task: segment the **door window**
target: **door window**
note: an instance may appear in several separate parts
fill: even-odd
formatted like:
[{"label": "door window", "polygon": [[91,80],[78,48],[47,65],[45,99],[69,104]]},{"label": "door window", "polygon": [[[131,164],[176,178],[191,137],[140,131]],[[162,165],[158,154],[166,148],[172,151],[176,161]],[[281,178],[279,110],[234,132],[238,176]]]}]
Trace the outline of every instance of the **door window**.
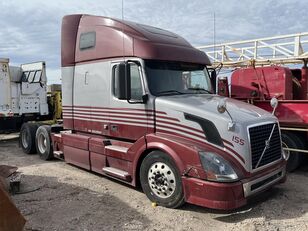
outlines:
[{"label": "door window", "polygon": [[[131,63],[130,66],[131,84],[131,100],[135,100],[137,101],[142,100],[143,91],[142,86],[141,77],[138,65]],[[113,92],[114,96],[118,98],[117,91],[118,86],[117,85],[114,77],[113,78]],[[116,76],[114,74],[116,70],[117,66],[116,65],[113,71],[113,76]]]}]

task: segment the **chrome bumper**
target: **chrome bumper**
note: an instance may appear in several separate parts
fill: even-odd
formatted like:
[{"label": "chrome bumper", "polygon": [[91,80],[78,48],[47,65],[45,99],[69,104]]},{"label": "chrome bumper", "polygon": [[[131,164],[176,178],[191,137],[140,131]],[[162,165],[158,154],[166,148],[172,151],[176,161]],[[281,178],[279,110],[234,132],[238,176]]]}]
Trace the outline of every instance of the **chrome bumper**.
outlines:
[{"label": "chrome bumper", "polygon": [[283,179],[286,174],[286,172],[285,167],[283,167],[257,179],[254,180],[243,184],[244,196],[247,197],[259,192],[269,187],[282,179]]}]

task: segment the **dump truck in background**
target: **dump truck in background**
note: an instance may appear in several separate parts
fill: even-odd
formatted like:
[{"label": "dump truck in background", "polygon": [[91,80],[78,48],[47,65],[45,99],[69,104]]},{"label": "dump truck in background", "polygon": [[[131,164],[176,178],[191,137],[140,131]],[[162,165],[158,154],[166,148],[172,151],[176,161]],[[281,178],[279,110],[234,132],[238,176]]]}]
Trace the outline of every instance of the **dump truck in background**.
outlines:
[{"label": "dump truck in background", "polygon": [[56,84],[49,87],[52,90],[48,91],[47,84],[46,69],[45,62],[39,62],[24,64],[20,66],[9,66],[9,59],[1,58],[0,61],[0,132],[8,132],[14,130],[19,130],[22,124],[28,121],[41,121],[50,120],[54,118],[61,119],[61,109],[59,106],[59,102],[61,105],[61,89]]},{"label": "dump truck in background", "polygon": [[229,97],[248,102],[261,108],[268,111],[272,111],[269,102],[272,97],[278,98],[279,103],[274,115],[279,119],[282,137],[282,144],[285,151],[289,153],[290,157],[288,161],[287,169],[291,171],[295,170],[302,162],[304,155],[308,155],[308,70],[307,66],[308,58],[308,33],[303,33],[277,36],[273,37],[249,40],[202,46],[198,48],[207,53],[213,63],[213,68],[217,67],[232,71],[229,79],[223,76],[218,77],[217,92],[220,95]]},{"label": "dump truck in background", "polygon": [[285,164],[288,157],[282,150],[278,119],[264,110],[240,101],[212,94],[213,90],[207,66],[211,64],[206,54],[194,48],[183,38],[171,32],[157,28],[132,22],[104,17],[87,15],[68,15],[63,18],[61,39],[63,124],[43,125],[32,123],[25,123],[21,132],[21,137],[28,137],[20,145],[26,153],[37,152],[42,159],[48,160],[55,157],[77,166],[118,180],[133,186],[141,185],[144,192],[151,201],[163,206],[175,208],[186,202],[217,209],[233,209],[245,205],[249,198],[286,180]]}]

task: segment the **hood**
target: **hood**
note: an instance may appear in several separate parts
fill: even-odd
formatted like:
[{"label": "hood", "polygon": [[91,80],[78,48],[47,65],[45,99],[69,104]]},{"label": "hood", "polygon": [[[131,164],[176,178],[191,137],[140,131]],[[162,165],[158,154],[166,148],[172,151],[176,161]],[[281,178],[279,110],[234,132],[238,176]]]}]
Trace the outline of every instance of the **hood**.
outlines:
[{"label": "hood", "polygon": [[227,112],[221,114],[217,110],[217,106],[220,100],[223,99],[226,101],[226,107],[232,118],[234,122],[239,123],[245,123],[256,122],[256,120],[271,119],[276,118],[272,114],[262,109],[247,103],[237,100],[230,98],[222,97],[217,95],[205,94],[200,95],[195,94],[195,95],[190,94],[188,95],[184,95],[168,96],[158,97],[156,100],[157,105],[160,105],[174,110],[196,115],[205,118],[211,119],[212,116],[214,120],[223,120],[230,121],[230,117]]},{"label": "hood", "polygon": [[[224,151],[229,155],[237,160],[247,171],[251,170],[250,138],[249,133],[250,128],[278,122],[277,118],[268,112],[255,106],[233,99],[210,94],[188,95],[182,95],[157,97],[155,101],[156,110],[166,115],[164,121],[160,113],[156,123],[157,131],[173,134],[205,143],[210,144]],[[226,100],[226,107],[233,120],[234,124],[230,123],[231,119],[227,112],[219,113],[217,109],[218,104],[221,99]]]}]

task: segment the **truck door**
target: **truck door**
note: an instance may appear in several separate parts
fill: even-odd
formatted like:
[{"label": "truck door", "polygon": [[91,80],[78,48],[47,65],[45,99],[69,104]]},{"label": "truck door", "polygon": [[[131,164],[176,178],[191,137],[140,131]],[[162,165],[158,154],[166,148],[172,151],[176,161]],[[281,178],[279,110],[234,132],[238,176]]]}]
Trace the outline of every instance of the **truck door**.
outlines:
[{"label": "truck door", "polygon": [[19,101],[20,107],[19,114],[28,113],[38,113],[41,115],[48,115],[47,93],[46,84],[47,80],[46,77],[45,62],[35,62],[37,63],[25,64],[21,65],[22,72],[21,85],[21,92]]},{"label": "truck door", "polygon": [[8,112],[11,107],[11,95],[10,78],[8,70],[8,60],[1,60],[0,58],[0,116],[2,116],[8,113]]},{"label": "truck door", "polygon": [[130,67],[131,81],[131,99],[129,103],[127,100],[120,100],[115,93],[115,89],[117,88],[115,81],[114,74],[118,64],[113,64],[111,69],[112,71],[111,92],[112,90],[110,101],[110,110],[109,114],[110,124],[110,136],[116,138],[126,139],[131,140],[136,140],[148,133],[149,129],[153,129],[153,108],[150,103],[141,103],[143,95],[145,95],[144,78],[142,68],[138,63],[131,63]]},{"label": "truck door", "polygon": [[74,105],[74,130],[81,131],[93,133],[101,135],[107,135],[107,130],[103,128],[106,127],[108,120],[108,113],[106,109],[109,105],[109,100],[110,96],[109,89],[110,77],[109,66],[109,62],[97,62],[93,63],[79,65],[76,65],[75,73],[74,86],[74,93],[73,97]]}]

